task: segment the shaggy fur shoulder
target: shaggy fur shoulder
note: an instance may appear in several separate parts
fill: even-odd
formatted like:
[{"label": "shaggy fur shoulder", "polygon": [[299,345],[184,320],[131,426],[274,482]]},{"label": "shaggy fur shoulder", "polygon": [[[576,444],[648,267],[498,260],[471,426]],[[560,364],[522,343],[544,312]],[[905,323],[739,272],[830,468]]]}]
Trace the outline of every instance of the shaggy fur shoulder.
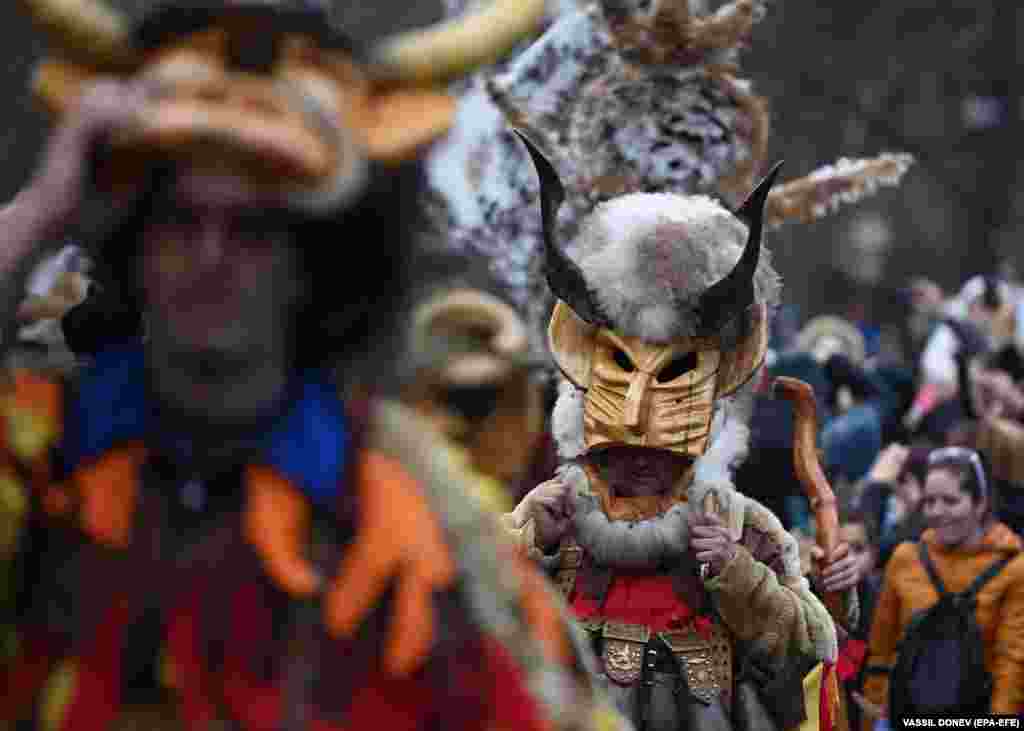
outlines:
[{"label": "shaggy fur shoulder", "polygon": [[802,577],[797,540],[783,527],[777,516],[769,509],[751,497],[744,496],[745,510],[745,525],[767,536],[776,543],[785,575],[795,577]]},{"label": "shaggy fur shoulder", "polygon": [[834,661],[838,653],[838,641],[835,625],[828,611],[811,590],[808,580],[802,575],[797,542],[772,512],[755,500],[732,489],[730,527],[736,523],[735,514],[742,515],[742,530],[735,559],[716,577],[708,583],[720,612],[735,634],[763,651],[780,659],[793,652],[825,661]]}]

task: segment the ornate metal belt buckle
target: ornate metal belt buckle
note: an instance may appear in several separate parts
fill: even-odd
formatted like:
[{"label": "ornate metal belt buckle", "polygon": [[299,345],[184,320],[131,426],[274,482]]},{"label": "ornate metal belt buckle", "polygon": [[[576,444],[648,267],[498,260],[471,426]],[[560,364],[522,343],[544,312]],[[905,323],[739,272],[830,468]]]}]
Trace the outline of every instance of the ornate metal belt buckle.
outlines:
[{"label": "ornate metal belt buckle", "polygon": [[717,695],[721,695],[727,704],[731,696],[732,672],[732,646],[726,631],[718,623],[712,626],[710,637],[706,640],[691,624],[686,629],[661,633],[661,637],[681,663],[686,676],[688,686],[691,693],[702,702],[708,703]]},{"label": "ornate metal belt buckle", "polygon": [[603,649],[602,656],[605,672],[610,679],[619,685],[632,685],[641,678],[644,652],[651,633],[647,626],[610,622],[606,622],[603,629]]}]

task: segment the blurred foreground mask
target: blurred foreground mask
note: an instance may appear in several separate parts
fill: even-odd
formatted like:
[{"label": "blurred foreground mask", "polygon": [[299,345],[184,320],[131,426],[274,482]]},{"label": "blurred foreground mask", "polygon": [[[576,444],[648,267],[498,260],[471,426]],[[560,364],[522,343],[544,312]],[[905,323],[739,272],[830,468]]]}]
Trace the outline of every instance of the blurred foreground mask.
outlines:
[{"label": "blurred foreground mask", "polygon": [[528,466],[544,425],[542,387],[536,376],[539,367],[546,364],[531,355],[525,327],[519,315],[510,306],[486,292],[467,288],[455,288],[440,294],[419,305],[413,315],[410,353],[415,362],[416,375],[406,390],[405,400],[423,414],[452,442],[466,449],[476,470],[505,484],[519,478]]},{"label": "blurred foreground mask", "polygon": [[364,189],[369,160],[393,163],[416,157],[425,146],[447,132],[454,118],[455,102],[441,85],[498,58],[537,28],[544,14],[544,0],[492,0],[470,15],[448,23],[383,39],[369,48],[360,48],[332,26],[321,3],[301,3],[282,0],[171,0],[133,22],[100,0],[28,0],[25,5],[54,38],[56,54],[39,65],[33,83],[36,94],[58,115],[70,108],[89,83],[105,75],[145,81],[154,95],[133,126],[115,136],[96,172],[99,186],[113,188],[138,179],[154,157],[186,162],[197,168],[238,175],[256,188],[280,192],[297,209],[317,214],[335,210]]}]

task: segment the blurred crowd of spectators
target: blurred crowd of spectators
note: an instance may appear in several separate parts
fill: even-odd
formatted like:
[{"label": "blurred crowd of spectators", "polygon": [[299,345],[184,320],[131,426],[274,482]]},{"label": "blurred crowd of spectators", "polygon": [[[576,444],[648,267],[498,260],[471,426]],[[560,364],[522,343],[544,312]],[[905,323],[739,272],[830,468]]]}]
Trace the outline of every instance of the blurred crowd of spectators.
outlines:
[{"label": "blurred crowd of spectators", "polygon": [[[813,385],[818,402],[821,463],[840,501],[842,537],[861,561],[860,618],[845,643],[840,670],[850,696],[851,727],[887,726],[888,676],[911,618],[937,599],[911,543],[924,543],[937,554],[938,572],[950,592],[962,591],[1000,555],[1019,555],[1024,524],[1024,290],[1015,282],[977,275],[951,295],[929,280],[916,279],[907,290],[908,316],[899,326],[910,351],[898,355],[881,349],[875,324],[822,315],[798,326],[792,310],[780,312],[765,379],[792,375]],[[772,507],[801,541],[805,570],[813,574],[814,521],[809,503],[800,490],[792,462],[793,422],[791,406],[763,391],[754,410],[750,456],[738,471],[737,486]],[[1019,714],[1024,703],[1024,583],[1024,562],[1012,561],[1001,577],[979,595],[977,617],[985,642],[986,665],[994,680],[992,711]],[[948,467],[952,455],[952,482],[944,485],[940,467]],[[970,463],[974,451],[983,470],[980,481]]]}]

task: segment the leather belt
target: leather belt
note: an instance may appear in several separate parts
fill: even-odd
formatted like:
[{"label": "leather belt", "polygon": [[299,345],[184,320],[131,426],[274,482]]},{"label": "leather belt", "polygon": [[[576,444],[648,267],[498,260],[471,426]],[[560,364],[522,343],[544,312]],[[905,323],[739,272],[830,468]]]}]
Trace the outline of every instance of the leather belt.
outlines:
[{"label": "leather belt", "polygon": [[733,671],[732,642],[726,629],[720,624],[713,624],[706,637],[696,630],[692,622],[683,629],[654,633],[647,626],[593,619],[581,620],[581,624],[591,635],[595,642],[595,651],[601,659],[604,670],[609,679],[620,685],[633,685],[649,672],[673,674],[684,673],[688,689],[695,698],[706,703],[719,695],[728,708],[732,697]]},{"label": "leather belt", "polygon": [[680,659],[691,694],[706,703],[717,695],[721,696],[727,707],[729,707],[732,695],[733,675],[733,661],[732,644],[725,628],[719,622],[711,625],[707,639],[691,625],[684,630],[664,632],[660,635],[676,657]]}]

